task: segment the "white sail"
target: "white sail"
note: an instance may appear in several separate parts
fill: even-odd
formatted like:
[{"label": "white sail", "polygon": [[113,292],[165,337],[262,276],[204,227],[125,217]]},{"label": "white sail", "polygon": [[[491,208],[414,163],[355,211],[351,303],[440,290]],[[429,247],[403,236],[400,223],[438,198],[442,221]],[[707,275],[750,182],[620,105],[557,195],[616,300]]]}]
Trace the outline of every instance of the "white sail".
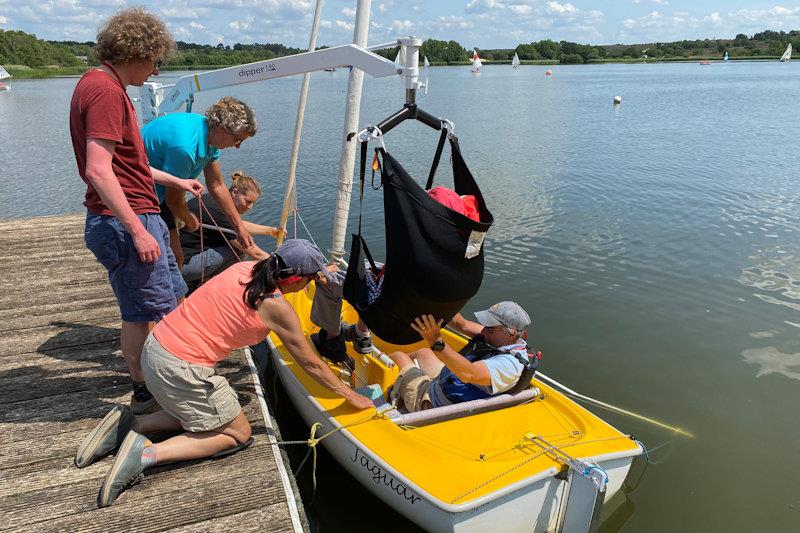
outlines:
[{"label": "white sail", "polygon": [[428,56],[424,56],[424,68],[428,68],[430,67],[430,63],[427,57]]},{"label": "white sail", "polygon": [[1,65],[0,66],[0,80],[9,79],[12,77],[5,68]]},{"label": "white sail", "polygon": [[403,66],[404,66],[406,62],[406,58],[405,49],[402,45],[399,49],[394,62],[398,65]]},{"label": "white sail", "polygon": [[513,68],[517,68],[520,64],[520,60],[516,52],[515,51],[512,61],[512,66]]},{"label": "white sail", "polygon": [[785,51],[780,59],[781,62],[789,62],[791,58],[792,50],[792,45],[790,42]]},{"label": "white sail", "polygon": [[477,52],[474,48],[473,51],[472,67],[471,71],[476,73],[480,71],[482,67],[482,63]]},{"label": "white sail", "polygon": [[728,61],[729,58],[727,50],[724,54],[723,61]]}]

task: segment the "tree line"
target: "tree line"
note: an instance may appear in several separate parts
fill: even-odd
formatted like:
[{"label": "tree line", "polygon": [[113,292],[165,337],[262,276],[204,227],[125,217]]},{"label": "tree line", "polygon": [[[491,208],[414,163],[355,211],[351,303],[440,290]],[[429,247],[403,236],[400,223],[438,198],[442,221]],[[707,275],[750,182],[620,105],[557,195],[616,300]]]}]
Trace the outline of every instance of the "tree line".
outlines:
[{"label": "tree line", "polygon": [[[524,61],[543,61],[557,63],[583,63],[613,60],[656,59],[672,59],[706,57],[717,57],[728,51],[730,58],[767,57],[779,57],[789,43],[800,48],[800,31],[780,32],[767,30],[750,36],[739,34],[733,39],[686,40],[666,43],[592,45],[563,41],[544,40],[519,45],[513,49],[478,49],[481,58],[490,61],[510,61],[515,52]],[[44,41],[22,31],[0,30],[0,64],[34,68],[91,66],[98,64],[92,53],[93,42],[59,41]],[[236,65],[271,59],[305,51],[275,43],[260,44],[208,45],[195,44],[178,41],[177,51],[165,60],[166,67],[191,67]],[[457,42],[429,39],[424,41],[419,56],[426,56],[432,64],[452,64],[465,63],[471,59],[472,48],[467,49]],[[398,47],[377,52],[385,57],[393,59],[397,55]]]}]

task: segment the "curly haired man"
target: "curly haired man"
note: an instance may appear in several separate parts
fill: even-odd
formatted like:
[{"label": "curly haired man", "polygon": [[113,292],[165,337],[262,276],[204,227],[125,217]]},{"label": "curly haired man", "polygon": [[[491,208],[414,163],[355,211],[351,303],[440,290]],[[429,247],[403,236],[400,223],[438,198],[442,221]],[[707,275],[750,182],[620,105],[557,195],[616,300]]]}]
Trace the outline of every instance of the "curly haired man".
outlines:
[{"label": "curly haired man", "polygon": [[199,195],[204,186],[195,180],[183,180],[149,166],[134,107],[126,93],[127,85],[141,86],[150,75],[156,75],[165,55],[175,48],[175,44],[163,22],[140,7],[122,10],[104,22],[97,36],[96,55],[102,63],[99,68],[88,70],[75,87],[70,108],[70,131],[79,174],[87,186],[84,205],[87,209],[85,243],[108,272],[109,280],[118,302],[122,318],[121,349],[133,383],[132,410],[139,413],[158,406],[146,388],[140,366],[140,356],[150,323],[158,320],[172,310],[187,291],[168,243],[168,231],[159,214],[159,205],[154,189],[154,182]]}]

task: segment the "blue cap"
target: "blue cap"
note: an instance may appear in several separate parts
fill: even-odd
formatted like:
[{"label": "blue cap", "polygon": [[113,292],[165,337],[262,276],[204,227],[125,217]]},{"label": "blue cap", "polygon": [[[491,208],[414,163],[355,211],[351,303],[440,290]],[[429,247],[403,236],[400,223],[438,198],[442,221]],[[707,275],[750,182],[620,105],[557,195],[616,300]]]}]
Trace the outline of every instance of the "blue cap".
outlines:
[{"label": "blue cap", "polygon": [[324,256],[316,245],[304,239],[287,239],[274,253],[282,259],[288,269],[293,270],[292,275],[311,275],[321,271],[327,279],[331,277],[326,267]]}]

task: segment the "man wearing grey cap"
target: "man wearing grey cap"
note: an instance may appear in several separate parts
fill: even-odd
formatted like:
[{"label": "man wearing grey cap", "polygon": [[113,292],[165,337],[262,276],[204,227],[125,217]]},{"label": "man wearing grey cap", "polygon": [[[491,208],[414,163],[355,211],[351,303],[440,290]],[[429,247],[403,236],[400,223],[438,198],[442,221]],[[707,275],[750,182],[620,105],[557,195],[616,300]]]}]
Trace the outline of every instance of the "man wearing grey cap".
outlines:
[{"label": "man wearing grey cap", "polygon": [[527,329],[532,322],[523,308],[514,302],[503,301],[475,314],[477,322],[468,321],[460,313],[450,322],[451,326],[472,338],[459,353],[446,344],[440,334],[441,321],[437,322],[431,314],[417,317],[411,327],[431,346],[411,353],[397,352],[389,355],[401,369],[391,397],[401,399],[409,412],[485,398],[499,394],[518,392],[528,387],[541,354],[533,354],[527,343]]}]

